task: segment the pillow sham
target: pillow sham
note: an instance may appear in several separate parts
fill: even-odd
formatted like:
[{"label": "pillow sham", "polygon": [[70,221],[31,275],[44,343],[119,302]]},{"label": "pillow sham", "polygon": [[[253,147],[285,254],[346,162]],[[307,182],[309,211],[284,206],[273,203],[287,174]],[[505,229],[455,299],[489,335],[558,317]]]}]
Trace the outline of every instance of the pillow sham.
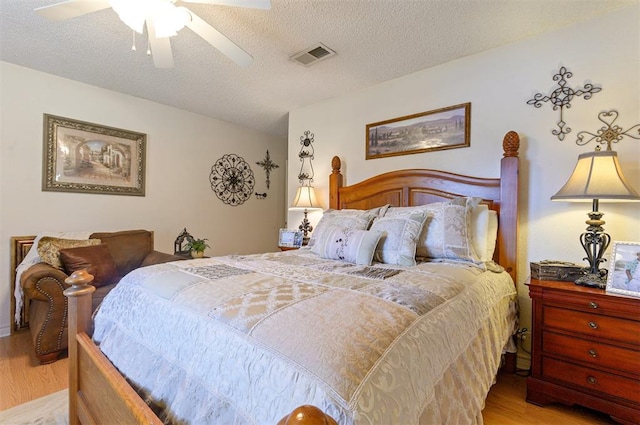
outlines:
[{"label": "pillow sham", "polygon": [[308,245],[314,253],[321,255],[324,250],[324,246],[327,241],[327,231],[332,227],[337,227],[355,230],[366,230],[370,227],[371,222],[378,213],[377,211],[359,210],[326,210],[316,226],[310,238]]},{"label": "pillow sham", "polygon": [[392,264],[406,266],[411,266],[416,265],[416,244],[427,219],[427,214],[423,211],[414,211],[407,215],[377,218],[373,223],[370,230],[378,232],[382,234],[374,255],[374,260],[387,264]]},{"label": "pillow sham", "polygon": [[60,250],[60,259],[64,266],[65,272],[69,275],[78,270],[85,269],[94,276],[94,280],[90,283],[94,286],[97,287],[117,282],[119,278],[116,265],[111,254],[107,244],[96,245],[63,249]]},{"label": "pillow sham", "polygon": [[46,236],[41,238],[38,244],[37,251],[40,258],[47,263],[58,269],[63,270],[63,265],[60,259],[60,249],[97,245],[101,243],[101,239],[66,239]]},{"label": "pillow sham", "polygon": [[341,260],[347,262],[362,265],[371,265],[376,247],[379,241],[381,236],[380,232],[365,230],[360,230],[346,229],[334,226],[327,230],[327,240],[323,248],[323,252],[319,255],[324,258]]},{"label": "pillow sham", "polygon": [[426,237],[424,245],[420,244],[417,249],[416,255],[420,257],[453,259],[477,262],[481,260],[473,248],[471,233],[471,216],[473,208],[479,205],[481,198],[471,197],[456,198],[446,202],[430,204],[428,205],[431,217],[426,226]]},{"label": "pillow sham", "polygon": [[472,214],[474,210],[481,202],[481,198],[473,197],[459,197],[447,201],[439,202],[418,206],[389,208],[385,216],[402,216],[417,211],[425,211],[428,215],[428,219],[418,239],[416,251],[416,257],[423,258],[443,258],[479,262],[480,258],[474,249],[473,240]]}]

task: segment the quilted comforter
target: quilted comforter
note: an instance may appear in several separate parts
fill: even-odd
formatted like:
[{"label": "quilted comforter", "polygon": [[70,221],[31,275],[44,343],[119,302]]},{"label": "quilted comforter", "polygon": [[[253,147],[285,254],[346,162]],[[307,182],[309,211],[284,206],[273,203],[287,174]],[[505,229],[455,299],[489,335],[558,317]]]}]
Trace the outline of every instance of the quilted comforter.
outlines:
[{"label": "quilted comforter", "polygon": [[94,339],[113,364],[137,387],[165,409],[162,418],[168,423],[274,424],[299,404],[314,404],[343,424],[479,423],[484,400],[498,367],[500,355],[515,327],[514,285],[507,273],[487,271],[484,267],[466,264],[427,262],[408,269],[385,265],[363,266],[323,259],[304,249],[297,251],[244,256],[230,256],[168,263],[137,269],[122,279],[104,300],[95,317]]}]

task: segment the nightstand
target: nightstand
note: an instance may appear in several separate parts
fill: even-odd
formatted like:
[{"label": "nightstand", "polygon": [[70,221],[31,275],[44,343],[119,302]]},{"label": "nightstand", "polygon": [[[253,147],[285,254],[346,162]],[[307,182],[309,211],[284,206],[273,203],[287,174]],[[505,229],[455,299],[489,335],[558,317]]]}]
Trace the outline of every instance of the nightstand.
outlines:
[{"label": "nightstand", "polygon": [[283,246],[279,246],[279,249],[282,251],[294,250],[298,250],[299,248],[300,247]]},{"label": "nightstand", "polygon": [[538,406],[558,402],[570,405],[577,404],[609,414],[616,421],[625,424],[640,424],[640,299],[608,293],[601,289],[579,286],[571,282],[543,281],[532,279],[529,285],[529,294],[532,300],[533,325],[532,369],[527,381],[527,401]]}]

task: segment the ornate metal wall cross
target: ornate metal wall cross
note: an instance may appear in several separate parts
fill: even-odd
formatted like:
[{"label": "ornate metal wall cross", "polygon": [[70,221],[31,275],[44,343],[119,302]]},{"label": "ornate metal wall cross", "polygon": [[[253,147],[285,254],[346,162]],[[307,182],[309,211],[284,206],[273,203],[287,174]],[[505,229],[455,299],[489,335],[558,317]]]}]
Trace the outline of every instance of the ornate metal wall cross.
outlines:
[{"label": "ornate metal wall cross", "polygon": [[270,187],[270,175],[271,171],[277,168],[279,168],[279,166],[272,161],[270,157],[269,151],[267,149],[265,158],[261,161],[256,162],[256,164],[263,168],[265,170],[266,178],[266,184],[268,190]]},{"label": "ornate metal wall cross", "polygon": [[562,66],[558,73],[553,76],[553,80],[558,82],[559,87],[554,90],[548,96],[541,93],[535,94],[533,98],[527,101],[527,104],[540,108],[543,102],[551,102],[554,111],[560,109],[560,119],[557,123],[558,129],[551,132],[562,141],[567,133],[571,133],[571,128],[567,126],[563,118],[563,112],[564,108],[570,108],[573,98],[581,96],[586,100],[590,99],[593,94],[602,91],[601,87],[596,87],[589,83],[585,83],[583,88],[572,89],[566,86],[568,78],[572,78],[572,73]]}]

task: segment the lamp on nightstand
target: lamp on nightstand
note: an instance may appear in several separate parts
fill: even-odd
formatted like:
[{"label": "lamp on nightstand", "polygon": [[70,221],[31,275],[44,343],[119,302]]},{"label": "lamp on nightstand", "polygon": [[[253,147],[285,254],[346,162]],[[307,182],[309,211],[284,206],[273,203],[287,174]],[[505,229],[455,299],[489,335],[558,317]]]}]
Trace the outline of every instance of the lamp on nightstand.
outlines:
[{"label": "lamp on nightstand", "polygon": [[607,270],[599,268],[600,264],[605,261],[602,257],[609,245],[611,239],[602,226],[606,223],[602,218],[603,214],[599,210],[599,200],[628,201],[640,201],[640,195],[626,180],[622,173],[616,152],[611,150],[609,143],[609,148],[602,152],[598,146],[595,151],[579,155],[578,161],[568,181],[551,199],[567,201],[592,201],[592,211],[588,214],[589,218],[586,222],[588,226],[585,232],[581,234],[580,241],[587,255],[584,259],[589,262],[589,266],[584,275],[576,280],[576,284],[603,288],[606,286]]},{"label": "lamp on nightstand", "polygon": [[307,245],[309,240],[309,233],[313,232],[313,228],[309,223],[307,215],[309,211],[322,209],[317,199],[314,188],[309,185],[303,184],[297,188],[297,192],[293,202],[289,210],[295,211],[304,210],[304,218],[302,222],[299,226],[299,230],[303,232],[303,246]]}]

